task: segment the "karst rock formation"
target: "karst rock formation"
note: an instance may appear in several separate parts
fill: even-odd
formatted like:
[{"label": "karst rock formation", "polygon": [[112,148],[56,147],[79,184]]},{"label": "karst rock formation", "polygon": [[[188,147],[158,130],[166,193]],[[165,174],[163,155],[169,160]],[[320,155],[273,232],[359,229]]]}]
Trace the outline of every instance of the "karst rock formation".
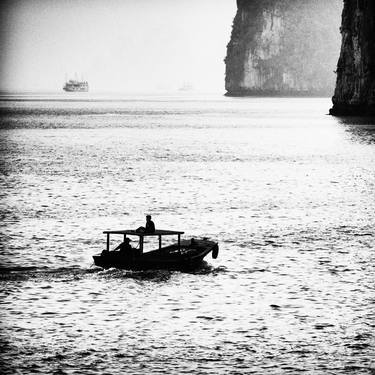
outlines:
[{"label": "karst rock formation", "polygon": [[336,115],[375,115],[375,0],[344,0],[344,7],[342,15],[342,24],[341,28],[342,40],[341,51],[337,66],[337,79],[335,92],[332,99],[333,106],[329,113]]},{"label": "karst rock formation", "polygon": [[340,50],[340,35],[339,30],[342,7],[342,0],[237,0],[237,11],[233,24],[231,38],[227,48],[226,65],[226,79],[225,83],[227,95],[234,96],[260,95],[321,96],[332,96],[335,85],[335,71]]}]

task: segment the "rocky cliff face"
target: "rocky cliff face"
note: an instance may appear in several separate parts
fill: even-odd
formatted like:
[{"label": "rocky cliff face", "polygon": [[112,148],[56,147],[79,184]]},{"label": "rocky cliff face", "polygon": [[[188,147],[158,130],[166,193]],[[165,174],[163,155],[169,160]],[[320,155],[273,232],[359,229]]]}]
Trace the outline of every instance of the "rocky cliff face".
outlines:
[{"label": "rocky cliff face", "polygon": [[344,8],[342,16],[342,25],[341,29],[342,39],[342,44],[340,56],[337,67],[337,80],[335,92],[332,100],[334,105],[330,112],[333,115],[375,115],[375,0],[344,0]]},{"label": "rocky cliff face", "polygon": [[246,95],[324,95],[331,96],[334,90],[335,76],[334,72],[339,54],[340,39],[339,32],[340,18],[342,7],[342,0],[237,0],[237,13],[234,20],[231,38],[227,48],[226,67],[226,85],[227,95],[239,96]]}]

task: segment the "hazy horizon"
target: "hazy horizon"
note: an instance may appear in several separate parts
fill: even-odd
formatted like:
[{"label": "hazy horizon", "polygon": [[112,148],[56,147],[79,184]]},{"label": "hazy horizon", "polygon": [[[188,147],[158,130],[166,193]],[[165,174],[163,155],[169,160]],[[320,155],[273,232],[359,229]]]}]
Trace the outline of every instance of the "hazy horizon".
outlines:
[{"label": "hazy horizon", "polygon": [[197,91],[212,92],[224,92],[224,82],[226,45],[229,41],[232,23],[236,8],[235,0],[156,0],[151,2],[146,0],[116,0],[100,1],[38,0],[33,1],[17,0],[1,2],[1,36],[0,43],[2,52],[0,74],[0,92],[60,92],[65,80],[76,76],[88,80],[91,93],[164,92],[174,92],[187,84]]}]

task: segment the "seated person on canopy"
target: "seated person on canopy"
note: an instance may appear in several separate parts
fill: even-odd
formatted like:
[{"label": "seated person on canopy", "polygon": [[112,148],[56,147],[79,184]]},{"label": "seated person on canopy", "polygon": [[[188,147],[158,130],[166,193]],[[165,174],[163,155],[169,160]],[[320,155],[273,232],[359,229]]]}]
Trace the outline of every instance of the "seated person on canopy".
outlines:
[{"label": "seated person on canopy", "polygon": [[143,233],[154,233],[155,231],[155,225],[153,221],[151,219],[151,215],[147,215],[146,218],[146,223],[145,227],[142,226],[136,229],[136,232]]}]

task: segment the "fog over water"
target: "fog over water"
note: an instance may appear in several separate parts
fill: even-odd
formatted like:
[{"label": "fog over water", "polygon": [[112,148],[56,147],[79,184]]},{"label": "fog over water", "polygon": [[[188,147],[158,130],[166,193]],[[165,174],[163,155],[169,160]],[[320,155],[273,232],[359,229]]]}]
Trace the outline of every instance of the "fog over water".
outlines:
[{"label": "fog over water", "polygon": [[[368,120],[342,120],[324,115],[331,102],[327,99],[236,99],[219,96],[136,96],[96,99],[86,95],[70,96],[62,95],[53,98],[25,97],[1,102],[1,238],[0,301],[1,305],[0,362],[2,373],[108,374],[217,373],[256,374],[369,374],[374,371],[374,359],[375,130]],[[184,230],[187,236],[207,236],[220,242],[219,259],[207,258],[207,265],[192,273],[162,271],[142,272],[94,269],[91,256],[106,246],[102,230],[142,226],[145,213],[151,213],[157,227]]]},{"label": "fog over water", "polygon": [[79,0],[73,1],[65,0],[1,1],[0,8],[0,45],[1,51],[0,90],[21,91],[61,91],[66,75],[73,79],[75,74],[88,80],[91,92],[175,91],[188,84],[197,90],[224,92],[224,60],[230,36],[232,22],[237,6],[235,0],[136,0]]}]

